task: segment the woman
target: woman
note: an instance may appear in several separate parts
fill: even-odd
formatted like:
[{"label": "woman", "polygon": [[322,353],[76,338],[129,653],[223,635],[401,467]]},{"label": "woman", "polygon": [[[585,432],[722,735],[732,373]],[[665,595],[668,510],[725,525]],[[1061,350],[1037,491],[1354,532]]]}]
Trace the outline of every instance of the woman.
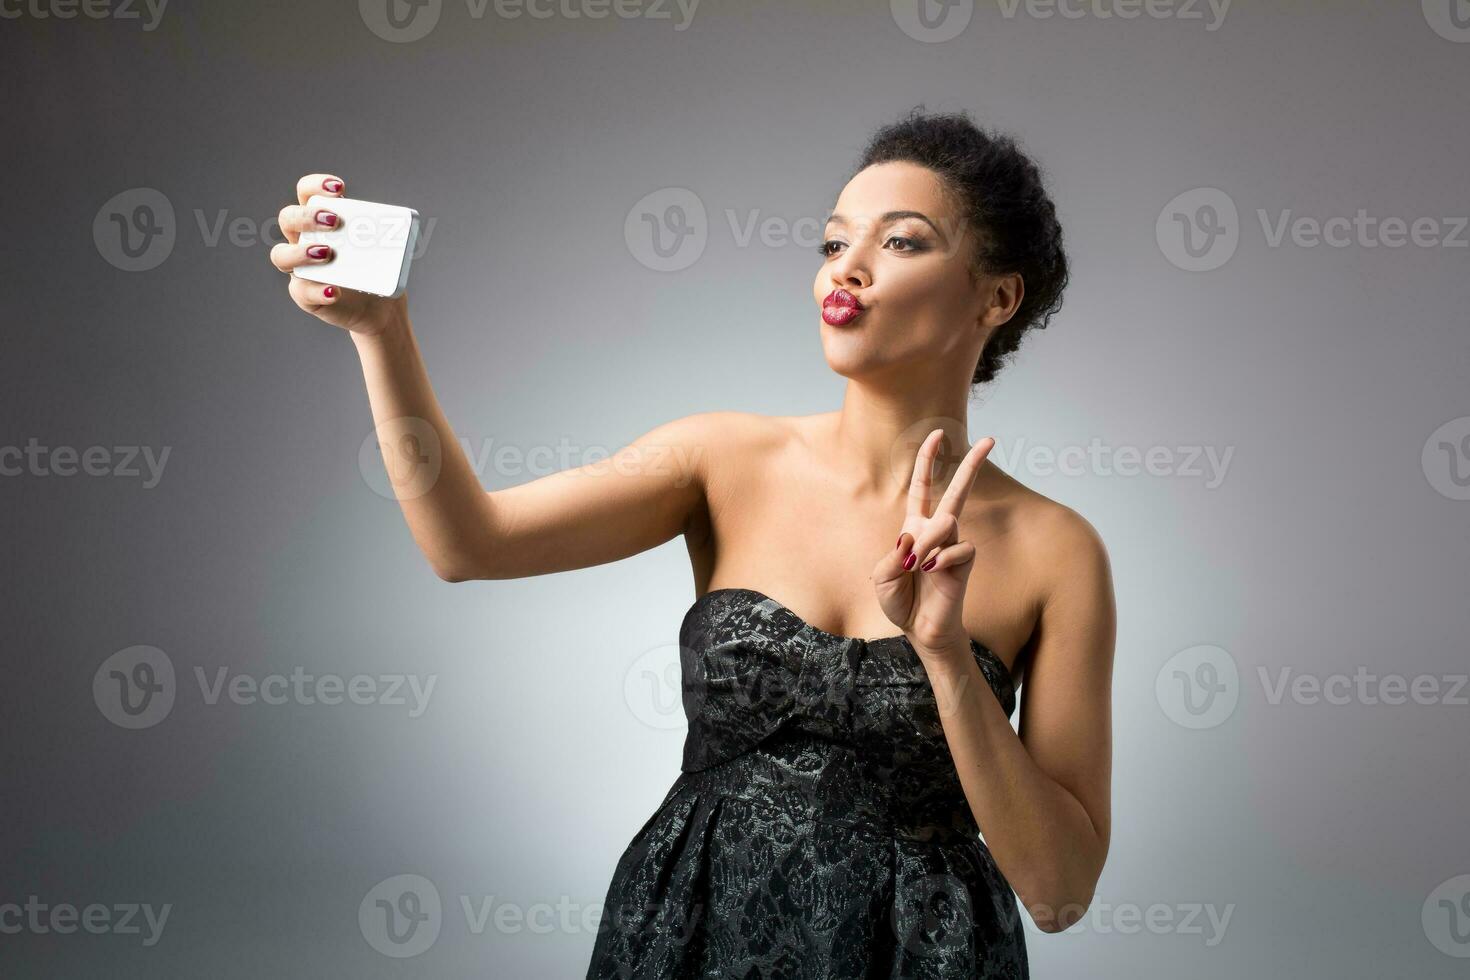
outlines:
[{"label": "woman", "polygon": [[[485,493],[431,393],[402,298],[388,301],[291,277],[289,294],[305,310],[350,332],[361,361],[390,474],[401,439],[420,454],[437,450],[437,479],[397,489],[411,532],[438,574],[449,582],[537,575],[611,562],[685,535],[698,592],[680,627],[684,706],[689,725],[680,776],[616,863],[587,977],[1027,977],[1029,961],[1016,896],[1043,932],[1064,930],[1089,906],[1110,838],[1111,682],[1115,618],[1108,554],[1092,526],[1074,511],[1027,489],[987,460],[993,438],[970,445],[957,466],[941,445],[966,446],[967,388],[990,381],[1029,329],[1046,326],[1069,276],[1059,224],[1037,168],[1010,138],[976,128],[964,115],[925,115],[919,108],[874,135],[828,220],[813,292],[827,365],[849,380],[838,411],[794,418],[712,411],[655,427],[606,461]],[[313,193],[344,194],[342,179],[317,173],[301,180],[271,259],[284,272],[331,256],[297,244],[300,231],[324,226],[302,206]],[[1023,674],[1027,692],[1017,734],[1009,722]]]}]

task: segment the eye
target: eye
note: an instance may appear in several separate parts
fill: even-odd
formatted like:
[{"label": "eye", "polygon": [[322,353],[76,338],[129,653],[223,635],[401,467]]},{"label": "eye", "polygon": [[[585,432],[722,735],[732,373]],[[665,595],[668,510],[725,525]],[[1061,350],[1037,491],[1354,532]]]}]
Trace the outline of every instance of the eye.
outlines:
[{"label": "eye", "polygon": [[[918,252],[926,250],[917,240],[906,236],[893,235],[886,240],[885,244],[896,242],[902,243],[905,247],[892,249],[900,253]],[[829,258],[833,255],[832,246],[840,246],[846,244],[837,240],[828,239],[817,246],[818,253],[825,258]]]}]

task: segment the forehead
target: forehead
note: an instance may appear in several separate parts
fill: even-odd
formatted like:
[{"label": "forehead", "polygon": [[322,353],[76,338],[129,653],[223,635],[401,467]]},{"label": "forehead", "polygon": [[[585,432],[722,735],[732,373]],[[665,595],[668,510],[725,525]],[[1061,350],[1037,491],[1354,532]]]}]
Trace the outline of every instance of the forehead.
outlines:
[{"label": "forehead", "polygon": [[850,220],[863,219],[873,220],[885,212],[897,210],[918,211],[936,217],[947,215],[952,207],[940,177],[935,172],[918,164],[906,161],[892,161],[866,167],[851,178],[840,193],[832,212]]}]

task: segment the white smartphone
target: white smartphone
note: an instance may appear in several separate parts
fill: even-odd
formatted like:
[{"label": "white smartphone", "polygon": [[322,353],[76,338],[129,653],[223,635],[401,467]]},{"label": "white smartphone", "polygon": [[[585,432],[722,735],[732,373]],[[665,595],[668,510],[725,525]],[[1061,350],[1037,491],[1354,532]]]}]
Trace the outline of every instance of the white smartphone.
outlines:
[{"label": "white smartphone", "polygon": [[401,295],[406,287],[420,223],[418,212],[411,208],[347,198],[313,195],[307,203],[308,211],[326,210],[336,214],[340,220],[336,227],[302,232],[298,238],[301,244],[325,244],[333,247],[333,256],[325,262],[303,264],[293,271],[298,278],[329,284],[391,298]]}]

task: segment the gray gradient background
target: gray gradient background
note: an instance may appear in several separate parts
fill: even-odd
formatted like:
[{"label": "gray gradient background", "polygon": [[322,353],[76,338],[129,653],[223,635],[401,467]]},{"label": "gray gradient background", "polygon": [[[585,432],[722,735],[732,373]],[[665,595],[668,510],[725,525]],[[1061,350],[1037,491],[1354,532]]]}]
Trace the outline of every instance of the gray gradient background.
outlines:
[{"label": "gray gradient background", "polygon": [[[323,169],[345,176],[349,195],[410,205],[438,221],[412,279],[410,308],[438,395],[457,432],[477,446],[616,448],[663,421],[703,410],[804,414],[836,408],[844,382],[824,365],[810,287],[818,256],[804,244],[739,246],[723,214],[821,218],[872,129],[918,102],[1016,132],[1049,172],[1076,271],[1062,313],[972,406],[971,434],[997,436],[996,462],[1092,521],[1111,550],[1118,600],[1113,838],[1098,905],[1232,910],[1220,942],[1206,920],[1152,931],[1095,911],[1065,935],[1026,932],[1036,977],[1463,977],[1467,962],[1432,945],[1420,914],[1440,883],[1470,871],[1467,706],[1270,703],[1256,672],[1453,674],[1467,670],[1470,503],[1437,491],[1420,453],[1437,426],[1469,415],[1466,248],[1268,247],[1255,214],[1465,216],[1470,45],[1440,37],[1414,2],[1236,3],[1217,31],[1198,20],[1011,17],[983,2],[959,37],[927,44],[900,30],[888,3],[703,2],[685,31],[672,19],[476,18],[454,1],[425,39],[391,44],[369,31],[354,2],[173,3],[152,32],[122,19],[0,19],[6,189],[2,445],[171,447],[162,480],[25,474],[0,478],[5,600],[0,901],[173,904],[161,943],[120,935],[0,935],[0,973],[8,977],[570,977],[583,975],[594,937],[578,917],[602,900],[616,859],[677,774],[683,733],[630,706],[694,595],[682,538],[623,562],[519,581],[449,585],[437,580],[357,456],[372,422],[349,338],[294,308],[263,244],[207,246],[195,213],[266,223],[291,199],[298,175]],[[192,671],[438,675],[429,707],[205,704]],[[1020,458],[1023,446],[1084,446],[1095,437],[1110,447],[1205,446],[1235,453],[1219,487],[1190,475],[1046,474]],[[178,699],[165,721],[135,732],[110,724],[92,698],[92,676],[110,654],[138,643],[165,650],[179,674]],[[446,903],[440,938],[411,960],[381,956],[358,929],[357,906],[379,881],[406,872],[430,878]],[[1222,188],[1240,208],[1240,249],[1216,271],[1184,272],[1165,258],[1154,224],[1171,197],[1196,187]],[[642,266],[623,239],[624,219],[644,194],[688,187],[709,211],[709,242],[698,262],[668,274]],[[177,244],[158,268],[128,273],[106,262],[91,233],[105,201],[138,186],[160,190],[176,209]],[[1240,670],[1235,711],[1219,725],[1194,731],[1170,720],[1154,684],[1171,656],[1203,643],[1224,647]],[[573,926],[470,929],[458,896],[521,908],[565,902]],[[540,474],[491,465],[480,473],[490,489]]]}]

